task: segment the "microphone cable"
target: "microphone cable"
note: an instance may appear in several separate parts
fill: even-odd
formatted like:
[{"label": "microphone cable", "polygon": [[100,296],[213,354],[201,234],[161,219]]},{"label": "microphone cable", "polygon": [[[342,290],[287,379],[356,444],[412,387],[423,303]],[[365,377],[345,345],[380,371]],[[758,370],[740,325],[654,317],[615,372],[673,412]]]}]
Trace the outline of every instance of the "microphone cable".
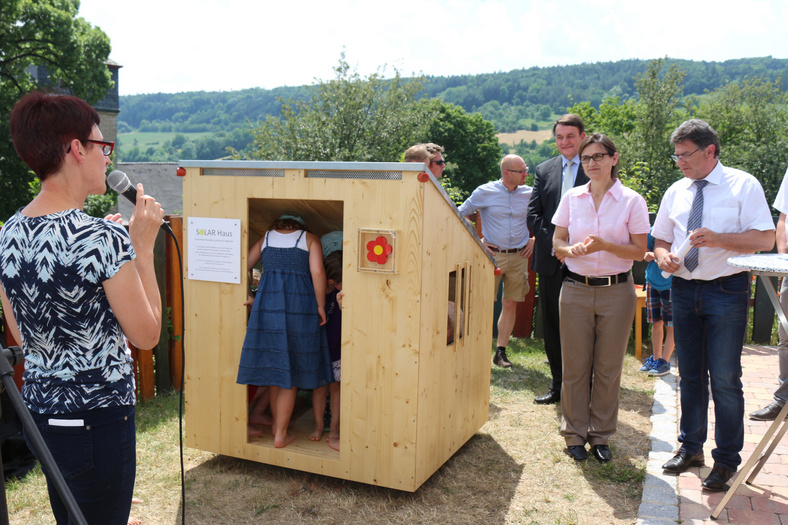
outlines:
[{"label": "microphone cable", "polygon": [[183,280],[183,267],[182,256],[180,246],[177,238],[167,222],[164,222],[167,226],[164,230],[170,235],[176,250],[178,258],[178,263],[181,307],[180,311],[181,319],[181,375],[179,389],[178,418],[179,448],[180,471],[181,477],[181,511],[182,525],[186,524],[186,515],[185,511],[186,507],[185,478],[184,455],[183,424],[184,406],[185,374],[185,302]]}]

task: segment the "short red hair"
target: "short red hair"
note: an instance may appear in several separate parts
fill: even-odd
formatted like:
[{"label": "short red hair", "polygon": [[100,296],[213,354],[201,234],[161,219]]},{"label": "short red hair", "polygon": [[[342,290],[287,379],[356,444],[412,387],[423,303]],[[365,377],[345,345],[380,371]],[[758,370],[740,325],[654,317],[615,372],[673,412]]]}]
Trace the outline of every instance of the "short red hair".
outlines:
[{"label": "short red hair", "polygon": [[10,128],[14,146],[19,156],[33,171],[41,182],[61,168],[66,154],[68,144],[76,138],[85,145],[92,132],[92,126],[100,124],[100,118],[96,110],[83,100],[75,96],[54,94],[34,91],[21,98],[13,108],[10,118]]}]

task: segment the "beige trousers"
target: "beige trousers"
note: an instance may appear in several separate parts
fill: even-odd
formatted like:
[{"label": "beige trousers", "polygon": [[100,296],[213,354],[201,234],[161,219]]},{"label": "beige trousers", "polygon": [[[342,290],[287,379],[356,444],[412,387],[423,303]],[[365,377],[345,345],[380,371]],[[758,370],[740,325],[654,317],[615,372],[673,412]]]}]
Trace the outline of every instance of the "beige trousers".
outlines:
[{"label": "beige trousers", "polygon": [[631,276],[629,281],[606,287],[593,287],[568,279],[564,280],[561,290],[559,303],[563,374],[561,401],[562,412],[561,435],[565,438],[567,446],[588,444],[593,445],[608,444],[608,438],[616,432],[621,372],[636,308],[636,296]]}]

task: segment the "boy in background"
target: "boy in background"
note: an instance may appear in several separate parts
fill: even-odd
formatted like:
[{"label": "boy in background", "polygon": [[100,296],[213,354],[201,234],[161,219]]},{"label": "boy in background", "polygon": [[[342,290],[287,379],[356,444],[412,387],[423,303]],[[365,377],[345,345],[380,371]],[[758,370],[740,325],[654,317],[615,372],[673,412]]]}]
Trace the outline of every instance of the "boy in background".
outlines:
[{"label": "boy in background", "polygon": [[645,259],[648,263],[645,274],[647,299],[646,305],[647,315],[647,321],[652,324],[652,337],[653,355],[647,358],[643,365],[639,370],[651,376],[664,376],[670,372],[670,360],[675,346],[674,341],[672,317],[672,309],[670,296],[672,276],[665,278],[655,261],[654,249],[654,239],[649,233],[648,240],[648,251],[645,255]]}]

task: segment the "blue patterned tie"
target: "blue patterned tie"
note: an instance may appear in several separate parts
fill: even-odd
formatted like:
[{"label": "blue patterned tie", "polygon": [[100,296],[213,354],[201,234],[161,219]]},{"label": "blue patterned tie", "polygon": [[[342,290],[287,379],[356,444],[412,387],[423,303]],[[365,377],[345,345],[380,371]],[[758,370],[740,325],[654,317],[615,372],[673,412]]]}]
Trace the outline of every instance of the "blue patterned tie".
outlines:
[{"label": "blue patterned tie", "polygon": [[[688,236],[690,231],[696,230],[702,226],[703,204],[703,188],[708,184],[708,180],[696,180],[692,183],[696,186],[696,193],[691,207],[687,224],[687,228]],[[698,249],[692,246],[684,259],[684,265],[690,272],[694,271],[698,264]]]}]

